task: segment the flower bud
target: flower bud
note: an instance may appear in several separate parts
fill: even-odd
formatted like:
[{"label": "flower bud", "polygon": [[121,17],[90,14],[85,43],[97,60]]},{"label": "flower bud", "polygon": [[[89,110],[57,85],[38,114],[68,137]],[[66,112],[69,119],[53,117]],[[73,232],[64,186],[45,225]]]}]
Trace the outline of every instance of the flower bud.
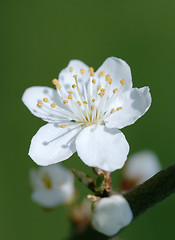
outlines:
[{"label": "flower bud", "polygon": [[105,198],[103,198],[97,202],[93,211],[92,222],[93,227],[99,232],[104,234],[108,236],[113,236],[113,235],[118,233],[122,228],[126,226],[132,221],[133,217],[133,215],[130,207],[126,199],[121,195],[113,195],[113,196]]},{"label": "flower bud", "polygon": [[129,190],[144,182],[150,178],[154,175],[159,171],[161,170],[161,166],[158,158],[154,152],[146,150],[145,151],[141,151],[132,155],[128,160],[124,168],[123,175],[123,177],[121,185],[122,190]]}]

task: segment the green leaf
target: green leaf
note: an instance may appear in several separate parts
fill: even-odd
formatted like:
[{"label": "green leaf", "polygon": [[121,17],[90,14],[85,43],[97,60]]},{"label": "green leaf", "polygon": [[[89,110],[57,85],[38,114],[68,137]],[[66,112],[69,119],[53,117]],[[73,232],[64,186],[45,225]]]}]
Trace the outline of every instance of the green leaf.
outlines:
[{"label": "green leaf", "polygon": [[104,174],[102,173],[98,175],[95,182],[95,186],[98,188],[102,187],[102,186],[104,182]]}]

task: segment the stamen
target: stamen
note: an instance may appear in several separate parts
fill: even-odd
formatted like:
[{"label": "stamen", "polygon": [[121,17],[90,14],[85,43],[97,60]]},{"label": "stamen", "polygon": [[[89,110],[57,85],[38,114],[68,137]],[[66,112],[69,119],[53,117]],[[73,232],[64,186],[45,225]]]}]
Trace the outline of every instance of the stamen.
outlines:
[{"label": "stamen", "polygon": [[97,88],[97,92],[98,91],[101,89],[101,85],[100,84]]},{"label": "stamen", "polygon": [[72,95],[68,95],[68,99],[71,99],[72,101],[73,97]]},{"label": "stamen", "polygon": [[90,76],[94,77],[96,75],[94,74],[96,73],[92,72],[91,71]]},{"label": "stamen", "polygon": [[123,79],[119,82],[123,85],[125,85],[126,81]]},{"label": "stamen", "polygon": [[95,78],[94,80],[93,78],[92,83],[95,84],[96,82]]},{"label": "stamen", "polygon": [[42,101],[38,101],[37,105],[38,107],[42,107],[43,103]]},{"label": "stamen", "polygon": [[48,98],[43,98],[43,99],[44,102],[48,102],[49,101]]},{"label": "stamen", "polygon": [[64,100],[63,102],[64,104],[68,103],[68,100]]},{"label": "stamen", "polygon": [[86,101],[82,102],[85,104],[88,104],[88,102]]},{"label": "stamen", "polygon": [[72,76],[75,78],[75,82],[77,87],[77,90],[82,102],[83,102],[83,99],[79,88],[77,79],[77,75]]},{"label": "stamen", "polygon": [[105,93],[105,89],[103,88],[102,87],[101,92]]},{"label": "stamen", "polygon": [[69,94],[73,94],[73,92],[72,91],[68,91]]},{"label": "stamen", "polygon": [[77,103],[80,107],[82,105],[80,101],[77,101]]},{"label": "stamen", "polygon": [[56,106],[57,105],[53,102],[51,105],[52,108],[55,108]]},{"label": "stamen", "polygon": [[57,89],[61,89],[63,87],[58,83],[57,82],[56,87]]},{"label": "stamen", "polygon": [[61,126],[60,124],[60,128],[66,128],[67,126],[62,124]]},{"label": "stamen", "polygon": [[109,82],[110,86],[112,83],[112,79],[110,78],[108,82]]},{"label": "stamen", "polygon": [[91,111],[94,111],[94,107],[95,108],[92,104],[91,109]]},{"label": "stamen", "polygon": [[92,102],[95,102],[95,99],[92,99]]},{"label": "stamen", "polygon": [[99,74],[100,76],[104,76],[105,74],[105,72],[104,71],[100,71]]},{"label": "stamen", "polygon": [[58,80],[56,78],[52,80],[52,82],[55,86],[56,85],[58,84]]},{"label": "stamen", "polygon": [[116,110],[114,108],[113,109],[112,108],[110,112],[111,114]]},{"label": "stamen", "polygon": [[103,91],[102,93],[101,91],[98,95],[102,98],[104,95]]},{"label": "stamen", "polygon": [[107,73],[105,81],[106,79],[107,83],[110,79],[110,75],[108,74]]},{"label": "stamen", "polygon": [[81,74],[83,75],[85,72],[85,70],[84,69],[80,69]]},{"label": "stamen", "polygon": [[73,68],[71,67],[69,67],[69,72],[73,72]]},{"label": "stamen", "polygon": [[94,70],[91,66],[88,70],[89,74],[90,73],[94,72]]},{"label": "stamen", "polygon": [[77,86],[74,84],[73,83],[72,88],[75,88]]},{"label": "stamen", "polygon": [[122,107],[119,107],[116,109],[117,111],[122,110]]},{"label": "stamen", "polygon": [[118,88],[116,88],[113,90],[113,94],[115,94],[118,90]]}]

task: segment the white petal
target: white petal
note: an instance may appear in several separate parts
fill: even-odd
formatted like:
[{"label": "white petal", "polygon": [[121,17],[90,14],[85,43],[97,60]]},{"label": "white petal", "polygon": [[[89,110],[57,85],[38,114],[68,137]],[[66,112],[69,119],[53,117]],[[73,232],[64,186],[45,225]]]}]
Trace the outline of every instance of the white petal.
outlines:
[{"label": "white petal", "polygon": [[81,130],[78,128],[76,128],[76,123],[74,126],[63,128],[58,127],[56,124],[51,124],[49,123],[39,129],[35,136],[32,139],[29,151],[29,156],[39,165],[45,166],[48,165],[56,163],[67,159],[75,152],[75,138],[76,134]]},{"label": "white petal", "polygon": [[124,127],[132,124],[139,118],[146,113],[149,108],[151,104],[151,96],[149,91],[149,87],[145,87],[138,89],[139,88],[134,88],[120,95],[119,97],[113,105],[112,108],[115,105],[116,108],[121,106],[122,108],[121,110],[117,111],[112,114],[106,119],[105,120],[106,126],[110,128],[118,128],[120,129]]},{"label": "white petal", "polygon": [[63,198],[63,194],[62,191],[58,190],[49,190],[45,189],[43,190],[34,191],[32,194],[32,200],[42,206],[45,207],[51,208],[59,205],[60,204],[65,203],[63,202],[67,200]]},{"label": "white petal", "polygon": [[[105,83],[105,77],[108,73],[109,74],[113,81],[111,86],[112,86],[113,89],[116,88],[120,89],[121,85],[120,81],[123,79],[126,81],[126,84],[122,87],[124,91],[125,90],[132,87],[132,80],[131,71],[129,66],[126,62],[121,59],[114,57],[110,57],[109,59],[108,57],[96,72],[95,74],[95,78],[99,81],[100,78],[101,80],[101,82]],[[99,78],[99,75],[100,71],[104,71],[105,72],[105,76]]]},{"label": "white petal", "polygon": [[84,128],[77,137],[76,142],[77,153],[84,163],[89,166],[93,167],[97,167],[107,171],[113,171],[122,168],[126,160],[129,150],[129,146],[122,132],[117,129],[109,129],[102,125],[94,125]]},{"label": "white petal", "polygon": [[[84,69],[85,71],[85,73],[83,75],[83,79],[85,83],[87,82],[89,78],[89,74],[88,71],[89,67],[86,64],[79,60],[71,60],[66,68],[61,71],[59,75],[58,79],[62,86],[63,84],[65,88],[69,90],[72,89],[72,85],[75,84],[75,80],[73,76],[76,75],[78,76],[78,81],[80,77],[81,79],[82,77],[82,76],[80,72],[80,69]],[[71,66],[73,69],[72,73],[71,71],[70,73],[69,69]],[[80,86],[78,87],[81,87],[81,83]],[[82,90],[81,88],[80,90]]]},{"label": "white petal", "polygon": [[156,154],[151,151],[146,150],[144,151],[138,152],[134,154],[130,157],[129,158],[125,167],[124,168],[124,178],[125,178],[132,181],[133,180],[137,180],[137,185],[142,183],[150,178],[154,175],[159,171],[161,170],[161,167],[160,162]]},{"label": "white petal", "polygon": [[43,98],[48,98],[49,102],[50,103],[46,103],[47,105],[50,104],[49,105],[54,102],[58,105],[59,105],[59,97],[57,91],[51,88],[47,87],[43,87],[35,86],[36,87],[31,87],[25,90],[25,91],[22,97],[22,100],[29,110],[36,116],[42,118],[51,117],[53,118],[52,108],[50,111],[44,111],[42,106],[42,108],[41,108],[37,106],[38,101],[43,101]]},{"label": "white petal", "polygon": [[92,224],[96,230],[108,236],[113,236],[113,235],[118,233],[122,228],[126,226],[132,221],[133,217],[133,215],[130,207],[128,203],[125,198],[120,195],[113,195],[113,196],[106,198],[101,199],[97,204],[94,210],[92,218]]}]

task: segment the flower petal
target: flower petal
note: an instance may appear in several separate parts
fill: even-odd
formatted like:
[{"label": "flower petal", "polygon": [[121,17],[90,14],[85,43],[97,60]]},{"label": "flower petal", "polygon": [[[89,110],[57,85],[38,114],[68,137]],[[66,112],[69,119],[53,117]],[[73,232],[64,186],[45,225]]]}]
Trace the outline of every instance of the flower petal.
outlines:
[{"label": "flower petal", "polygon": [[[108,57],[96,72],[95,75],[96,80],[100,81],[101,86],[102,85],[105,85],[105,77],[108,73],[113,81],[111,85],[113,89],[116,88],[121,88],[121,83],[119,82],[123,79],[124,79],[126,83],[125,84],[122,88],[123,89],[122,91],[132,87],[132,80],[131,71],[129,65],[124,61],[118,58],[114,57]],[[105,75],[100,77],[100,72],[103,71],[105,72]]]},{"label": "flower petal", "polygon": [[[38,107],[37,105],[38,101],[43,101],[43,98],[48,98],[49,102],[48,104],[54,102],[58,105],[60,104],[59,101],[59,97],[57,91],[51,88],[47,87],[46,87],[34,86],[36,87],[31,87],[25,90],[25,91],[22,97],[22,100],[27,107],[31,112],[33,114],[38,117],[42,118],[51,117],[53,118],[51,111],[49,112],[44,111],[43,108]],[[62,108],[65,106],[62,104],[63,105]]]},{"label": "flower petal", "polygon": [[39,165],[45,166],[48,165],[63,161],[64,160],[68,159],[75,151],[75,138],[76,134],[80,131],[80,128],[75,125],[64,128],[60,128],[58,125],[49,123],[40,128],[36,134],[32,139],[29,151],[29,156]]},{"label": "flower petal", "polygon": [[132,124],[139,118],[146,113],[149,108],[151,104],[151,95],[149,91],[149,87],[144,87],[139,89],[137,88],[132,89],[122,94],[120,94],[120,98],[116,100],[116,102],[112,104],[115,105],[116,103],[116,108],[121,106],[122,108],[121,110],[117,111],[109,116],[105,121],[107,127],[112,128],[118,128],[120,129],[124,127]]},{"label": "flower petal", "polygon": [[77,137],[76,142],[77,153],[84,163],[89,166],[93,167],[97,167],[107,171],[113,171],[122,168],[126,160],[129,150],[129,146],[122,132],[117,129],[109,129],[102,125],[94,125],[84,128]]},{"label": "flower petal", "polygon": [[[86,64],[79,60],[71,60],[66,68],[61,71],[58,77],[58,79],[61,85],[65,85],[63,86],[68,90],[70,90],[71,89],[73,84],[75,84],[75,79],[72,77],[75,75],[79,76],[78,77],[78,81],[81,82],[82,80],[82,76],[80,70],[80,69],[84,69],[85,71],[85,73],[83,75],[83,81],[86,83],[90,77],[89,76],[88,70],[89,68]],[[72,72],[69,71],[70,68],[72,68]],[[81,88],[81,83],[79,87]]]}]

